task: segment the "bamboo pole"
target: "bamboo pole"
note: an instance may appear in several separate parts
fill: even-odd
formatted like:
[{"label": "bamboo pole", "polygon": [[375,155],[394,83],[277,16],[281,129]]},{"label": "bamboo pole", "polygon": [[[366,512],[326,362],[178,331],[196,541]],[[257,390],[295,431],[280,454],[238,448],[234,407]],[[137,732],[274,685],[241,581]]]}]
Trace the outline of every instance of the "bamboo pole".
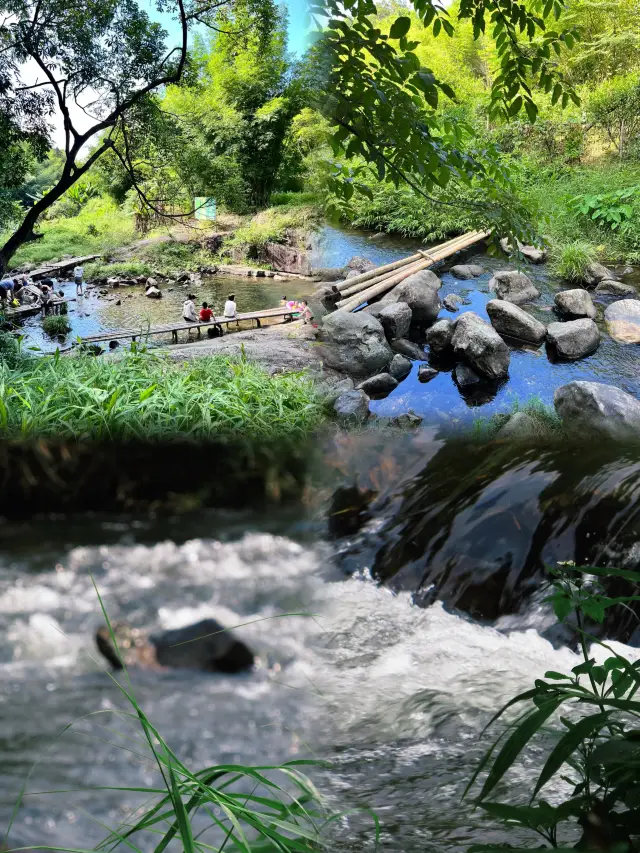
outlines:
[{"label": "bamboo pole", "polygon": [[406,267],[394,275],[381,277],[385,280],[380,280],[353,296],[337,303],[336,307],[343,310],[352,311],[386,292],[414,273],[426,269],[436,263],[484,239],[490,235],[490,231],[484,232],[471,232],[433,249],[430,253],[425,252],[424,260],[408,269]]},{"label": "bamboo pole", "polygon": [[419,260],[405,265],[400,269],[386,273],[380,276],[377,276],[367,281],[361,282],[350,287],[339,293],[339,297],[344,301],[357,293],[362,291],[383,280],[398,274],[398,272],[407,270],[411,268],[417,267],[424,262],[424,257]]}]

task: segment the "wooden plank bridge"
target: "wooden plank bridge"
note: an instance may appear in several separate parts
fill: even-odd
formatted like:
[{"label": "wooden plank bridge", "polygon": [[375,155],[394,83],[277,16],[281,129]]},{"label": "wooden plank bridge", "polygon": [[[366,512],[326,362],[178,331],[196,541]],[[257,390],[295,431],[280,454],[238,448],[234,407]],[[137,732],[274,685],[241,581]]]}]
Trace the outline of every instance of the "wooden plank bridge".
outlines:
[{"label": "wooden plank bridge", "polygon": [[29,275],[32,280],[36,280],[50,275],[55,272],[59,272],[79,266],[92,261],[101,256],[94,253],[94,255],[71,258],[55,263],[44,266],[32,271]]},{"label": "wooden plank bridge", "polygon": [[179,331],[196,329],[200,338],[202,328],[213,328],[234,323],[238,324],[243,321],[251,321],[256,323],[257,328],[261,328],[261,320],[282,318],[285,322],[291,320],[300,313],[295,309],[287,308],[275,308],[260,311],[237,314],[234,318],[218,317],[211,321],[204,321],[190,322],[183,320],[179,322],[147,327],[142,327],[136,330],[130,329],[125,329],[82,337],[79,343],[86,344],[105,342],[113,340],[128,339],[136,340],[147,336],[171,333],[173,342],[177,343]]}]

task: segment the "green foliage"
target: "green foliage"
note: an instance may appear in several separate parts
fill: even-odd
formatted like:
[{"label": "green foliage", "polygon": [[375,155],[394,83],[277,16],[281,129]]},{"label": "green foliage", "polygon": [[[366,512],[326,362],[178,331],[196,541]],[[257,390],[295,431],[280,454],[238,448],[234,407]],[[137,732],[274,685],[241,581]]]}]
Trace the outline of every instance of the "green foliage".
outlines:
[{"label": "green foliage", "polygon": [[524,441],[539,440],[544,442],[561,440],[565,438],[564,428],[553,407],[545,405],[539,397],[533,396],[522,404],[517,399],[512,405],[510,412],[498,414],[491,417],[481,417],[474,419],[472,430],[474,439],[484,442],[495,439],[500,429],[506,425],[512,415],[521,412],[526,414],[532,418],[534,423],[534,430],[532,434],[527,434]]},{"label": "green foliage", "polygon": [[126,261],[110,263],[106,262],[94,262],[86,265],[85,270],[85,280],[90,281],[106,279],[110,277],[114,277],[133,278],[139,276],[150,276],[154,273],[149,263],[139,260]]},{"label": "green foliage", "polygon": [[221,357],[203,358],[192,364],[181,364],[143,352],[132,351],[121,358],[109,359],[80,355],[74,358],[42,357],[15,368],[6,363],[0,364],[0,435],[6,438],[51,437],[96,440],[136,439],[147,440],[241,436],[256,440],[277,437],[301,438],[315,427],[321,416],[321,408],[310,382],[301,374],[267,375],[260,367],[248,361]]},{"label": "green foliage", "polygon": [[295,243],[319,224],[320,214],[319,208],[296,204],[292,205],[287,204],[270,208],[256,215],[246,224],[237,229],[232,239],[227,242],[228,246],[240,247],[247,253],[250,258],[256,259],[260,257],[267,242],[283,242],[286,238]]},{"label": "green foliage", "polygon": [[640,74],[635,73],[606,80],[599,85],[590,93],[587,103],[588,114],[593,123],[602,128],[619,153],[621,159],[627,152],[627,141],[635,139],[640,129]]},{"label": "green foliage", "polygon": [[18,367],[24,361],[26,357],[22,352],[20,339],[14,335],[6,332],[0,331],[0,365],[4,365],[11,369]]},{"label": "green foliage", "polygon": [[553,248],[551,259],[551,268],[556,275],[568,281],[578,283],[584,281],[587,268],[597,258],[597,253],[592,245],[584,241],[573,241]]},{"label": "green foliage", "polygon": [[42,326],[45,333],[53,337],[58,336],[66,336],[71,330],[71,325],[67,317],[63,315],[51,315],[44,318]]},{"label": "green foliage", "polygon": [[574,212],[614,231],[619,229],[622,234],[628,234],[633,228],[633,218],[637,219],[640,212],[640,186],[634,186],[604,194],[578,196],[571,200],[570,209]]},{"label": "green foliage", "polygon": [[[492,719],[491,726],[510,708],[525,706],[517,718],[507,725],[480,764],[469,785],[468,792],[486,771],[476,802],[490,817],[539,835],[553,848],[572,849],[577,823],[584,829],[578,848],[606,850],[615,853],[636,849],[631,840],[640,826],[640,731],[637,726],[640,704],[635,697],[640,687],[640,663],[633,663],[601,641],[595,640],[608,656],[598,665],[587,644],[594,639],[585,626],[603,622],[608,611],[639,602],[640,572],[591,567],[579,568],[567,562],[552,570],[548,599],[561,623],[571,618],[578,634],[583,661],[568,674],[550,671],[529,690],[511,699]],[[487,800],[530,747],[535,738],[547,755],[536,759],[540,766],[538,777],[527,803],[515,806]],[[563,713],[553,746],[548,748],[548,737],[540,744],[542,730],[560,709]],[[542,791],[551,781],[566,783],[552,806],[541,797]],[[629,594],[613,597],[606,591],[613,581],[625,584]],[[504,846],[481,845],[470,849],[476,853],[498,853]]]}]

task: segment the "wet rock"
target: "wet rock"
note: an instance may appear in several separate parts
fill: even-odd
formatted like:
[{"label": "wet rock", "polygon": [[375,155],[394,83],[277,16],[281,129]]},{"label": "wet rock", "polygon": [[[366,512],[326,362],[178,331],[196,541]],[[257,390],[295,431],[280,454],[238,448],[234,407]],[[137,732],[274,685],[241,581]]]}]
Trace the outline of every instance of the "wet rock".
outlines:
[{"label": "wet rock", "polygon": [[597,284],[595,289],[595,293],[605,295],[628,296],[631,298],[637,298],[637,291],[633,286],[621,283],[611,279],[606,279]]},{"label": "wet rock", "polygon": [[565,359],[574,360],[590,355],[597,350],[600,340],[598,329],[594,321],[590,319],[582,319],[561,323],[557,322],[549,325],[547,329],[547,338],[549,342],[555,349],[557,355]]},{"label": "wet rock", "polygon": [[623,299],[613,303],[607,307],[604,314],[607,330],[613,339],[621,343],[640,343],[640,299]]},{"label": "wet rock", "polygon": [[587,287],[593,287],[602,281],[607,280],[615,280],[615,274],[600,263],[594,262],[589,265],[586,270],[584,275],[583,280]]},{"label": "wet rock", "polygon": [[[531,245],[526,245],[519,242],[517,242],[518,249],[521,255],[532,264],[541,264],[546,260],[547,254],[545,250]],[[513,254],[513,248],[506,238],[500,239],[500,245],[505,254]]]},{"label": "wet rock", "polygon": [[385,232],[378,232],[369,236],[369,240],[371,241],[375,241],[380,239],[386,236]]},{"label": "wet rock", "polygon": [[484,270],[481,266],[473,264],[458,264],[451,267],[450,272],[457,278],[463,280],[469,280],[477,277],[483,274]]},{"label": "wet rock", "polygon": [[636,398],[616,387],[600,383],[584,381],[574,381],[558,388],[554,395],[554,406],[566,429],[582,434],[591,433],[603,434],[613,438],[632,438],[638,440],[640,436],[640,403]]},{"label": "wet rock", "polygon": [[342,393],[336,400],[334,404],[334,412],[341,421],[352,422],[360,422],[366,420],[369,415],[369,404],[370,400],[366,393],[362,390],[352,390]]},{"label": "wet rock", "polygon": [[386,341],[383,327],[376,318],[362,312],[352,313],[340,310],[324,317],[322,335],[327,344],[323,348],[324,363],[329,367],[352,376],[368,376],[381,370],[391,361],[392,353]]},{"label": "wet rock", "polygon": [[406,339],[396,339],[390,342],[391,349],[395,352],[408,357],[411,359],[419,361],[427,361],[427,356],[424,350],[418,345]]},{"label": "wet rock", "polygon": [[347,487],[340,487],[334,491],[327,514],[329,534],[338,538],[352,535],[358,531],[370,517],[368,510],[369,505],[376,496],[376,492],[355,485]]},{"label": "wet rock", "polygon": [[305,251],[289,246],[284,245],[277,243],[266,243],[263,250],[265,259],[275,270],[283,272],[304,275],[306,276],[311,274],[311,266],[309,258]]},{"label": "wet rock", "polygon": [[409,331],[412,319],[412,311],[408,304],[404,302],[398,302],[384,306],[380,312],[378,318],[384,329],[387,339],[391,340],[404,337]]},{"label": "wet rock", "polygon": [[388,394],[397,387],[398,381],[389,373],[379,373],[363,381],[357,386],[357,390],[361,390],[370,396],[375,395]]},{"label": "wet rock", "polygon": [[322,268],[314,269],[312,274],[322,282],[334,282],[343,280],[345,276],[345,268]]},{"label": "wet rock", "polygon": [[491,300],[485,305],[493,327],[500,334],[538,345],[546,338],[546,327],[540,322],[523,309],[505,300]]},{"label": "wet rock", "polygon": [[455,354],[466,361],[474,370],[489,379],[498,379],[508,375],[510,356],[509,349],[502,339],[494,329],[473,312],[467,312],[457,319],[452,340],[452,344]]},{"label": "wet rock", "polygon": [[460,388],[467,388],[482,383],[482,378],[471,368],[467,365],[463,364],[459,364],[454,368],[453,376],[456,383]]},{"label": "wet rock", "polygon": [[115,303],[116,306],[120,306],[122,304],[122,300],[120,299],[118,299]]},{"label": "wet rock", "polygon": [[396,353],[393,357],[388,368],[389,373],[399,382],[406,378],[410,373],[412,369],[412,363],[406,356]]},{"label": "wet rock", "polygon": [[426,341],[430,348],[434,352],[441,352],[451,346],[451,342],[455,326],[454,321],[448,318],[444,318],[434,323],[426,332]]},{"label": "wet rock", "polygon": [[497,437],[501,439],[516,439],[525,438],[536,434],[537,429],[535,420],[529,415],[524,412],[517,412],[512,415],[504,426],[497,432]]},{"label": "wet rock", "polygon": [[577,288],[570,290],[561,292],[555,295],[554,300],[556,306],[561,313],[576,317],[582,317],[595,318],[597,312],[590,295],[587,291],[581,288]]},{"label": "wet rock", "polygon": [[188,272],[183,272],[178,275],[176,279],[178,283],[185,283],[189,281],[190,277]]},{"label": "wet rock", "polygon": [[441,304],[438,295],[437,289],[431,277],[440,283],[436,276],[428,270],[424,270],[409,277],[395,288],[393,292],[394,302],[404,302],[410,307],[412,314],[412,323],[419,326],[427,326],[435,321],[441,308]]},{"label": "wet rock", "polygon": [[331,407],[342,394],[354,389],[354,381],[349,377],[327,380],[318,385],[318,392],[323,398],[324,404]]},{"label": "wet rock", "polygon": [[371,261],[359,256],[354,256],[347,262],[347,268],[352,271],[356,271],[359,274],[370,271],[376,268],[376,264]]},{"label": "wet rock", "polygon": [[505,270],[503,271],[497,271],[489,282],[489,289],[495,291],[498,298],[517,304],[531,301],[537,298],[540,294],[529,277],[518,271],[513,271]]},{"label": "wet rock", "polygon": [[317,288],[308,298],[308,303],[314,317],[318,320],[331,311],[335,310],[335,304],[340,298],[340,294],[335,290],[333,285],[329,284]]},{"label": "wet rock", "polygon": [[458,306],[464,302],[463,298],[456,294],[450,294],[444,298],[442,302],[443,306],[449,311],[453,313],[458,312]]},{"label": "wet rock", "polygon": [[424,419],[411,410],[409,411],[390,419],[390,424],[400,427],[418,427]]},{"label": "wet rock", "polygon": [[147,287],[156,287],[157,285],[157,281],[154,277],[151,277],[147,278],[145,283]]},{"label": "wet rock", "polygon": [[418,380],[422,383],[427,383],[433,379],[438,375],[439,371],[427,365],[420,365],[418,369]]}]

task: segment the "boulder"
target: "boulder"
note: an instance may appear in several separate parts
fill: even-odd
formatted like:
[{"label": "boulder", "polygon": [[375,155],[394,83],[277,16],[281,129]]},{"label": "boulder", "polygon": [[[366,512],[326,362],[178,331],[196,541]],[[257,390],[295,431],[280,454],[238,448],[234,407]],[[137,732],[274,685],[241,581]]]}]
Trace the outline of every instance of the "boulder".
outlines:
[{"label": "boulder", "polygon": [[323,402],[328,406],[332,406],[338,398],[343,394],[354,389],[354,382],[350,377],[333,380],[327,380],[318,384],[318,391],[323,398]]},{"label": "boulder", "polygon": [[546,335],[546,327],[540,322],[523,309],[505,300],[491,300],[486,304],[486,309],[493,327],[500,334],[537,345],[541,344]]},{"label": "boulder", "polygon": [[352,269],[347,272],[347,273],[345,277],[345,280],[350,280],[356,278],[362,274],[358,269]]},{"label": "boulder", "polygon": [[448,294],[443,300],[443,306],[449,311],[453,313],[458,312],[458,306],[464,302],[463,298],[456,294]]},{"label": "boulder", "polygon": [[380,373],[365,380],[357,386],[357,390],[362,390],[368,395],[376,395],[389,393],[397,387],[398,381],[389,373]]},{"label": "boulder", "polygon": [[558,322],[550,324],[547,329],[547,338],[550,344],[555,348],[557,355],[565,359],[574,360],[590,355],[597,350],[600,340],[598,329],[593,320],[585,318],[562,323]]},{"label": "boulder", "polygon": [[581,288],[578,288],[561,292],[556,294],[554,298],[555,305],[560,312],[564,314],[576,317],[582,317],[595,318],[597,312],[590,295],[587,291]]},{"label": "boulder", "polygon": [[594,261],[593,263],[589,264],[583,277],[583,280],[587,287],[593,287],[602,281],[607,280],[615,280],[615,276],[613,272],[601,264]]},{"label": "boulder", "polygon": [[213,253],[219,252],[223,245],[224,239],[224,235],[220,233],[216,233],[208,236],[204,238],[203,243],[203,247],[209,251]]},{"label": "boulder", "polygon": [[407,339],[400,339],[396,339],[390,342],[391,349],[395,352],[408,357],[414,360],[421,361],[427,361],[427,356],[424,350],[418,345]]},{"label": "boulder", "polygon": [[412,311],[412,323],[419,326],[427,326],[434,322],[438,315],[441,308],[441,304],[438,295],[437,288],[425,274],[429,273],[439,283],[439,279],[427,269],[409,277],[395,288],[393,292],[394,302],[405,302]]},{"label": "boulder", "polygon": [[157,285],[157,281],[154,277],[150,277],[146,279],[146,283],[145,283],[147,287],[156,287]]},{"label": "boulder", "polygon": [[450,347],[455,325],[451,319],[447,318],[443,318],[432,325],[426,332],[426,340],[432,352],[440,352]]},{"label": "boulder", "polygon": [[412,318],[412,312],[410,307],[404,302],[398,302],[384,306],[380,312],[378,318],[383,327],[388,340],[404,337],[409,331]]},{"label": "boulder", "polygon": [[497,432],[497,437],[501,439],[516,439],[525,438],[536,434],[537,429],[535,420],[529,415],[524,412],[517,412],[512,415],[504,426]]},{"label": "boulder", "polygon": [[493,328],[472,311],[461,315],[456,322],[452,340],[452,344],[455,354],[461,358],[477,372],[487,378],[492,379],[498,379],[508,374],[510,355],[509,349],[502,339]]},{"label": "boulder", "polygon": [[477,277],[483,274],[484,270],[481,266],[473,264],[458,264],[451,267],[450,272],[457,278],[463,280],[469,280]]},{"label": "boulder", "polygon": [[392,358],[392,353],[386,341],[383,327],[376,318],[362,312],[354,313],[340,310],[323,317],[323,340],[327,342],[323,348],[324,363],[330,368],[355,376],[366,376],[374,374],[385,368]]},{"label": "boulder", "polygon": [[308,304],[314,317],[317,321],[330,311],[335,310],[335,302],[340,299],[340,294],[334,290],[332,285],[328,284],[317,288],[308,298]]},{"label": "boulder", "polygon": [[[519,240],[517,243],[518,249],[521,255],[532,264],[541,264],[546,260],[547,254],[545,250],[531,245],[522,244]],[[500,239],[500,245],[505,254],[512,254],[513,250],[512,246],[506,238]]]},{"label": "boulder", "polygon": [[307,276],[311,274],[311,267],[309,258],[305,251],[292,247],[276,243],[266,243],[264,247],[264,257],[266,261],[272,265],[275,270],[290,273],[303,275]]},{"label": "boulder", "polygon": [[613,339],[621,343],[640,343],[640,299],[622,299],[607,306],[604,314],[607,330]]},{"label": "boulder", "polygon": [[358,274],[370,271],[376,268],[376,264],[364,258],[358,256],[354,256],[347,262],[347,268],[352,271],[357,271]]},{"label": "boulder", "polygon": [[396,379],[399,382],[406,378],[410,373],[412,369],[412,365],[410,360],[406,356],[396,353],[393,357],[389,365],[388,370],[392,377]]},{"label": "boulder", "polygon": [[363,390],[351,390],[343,393],[337,398],[334,404],[334,412],[341,421],[352,422],[360,422],[366,420],[369,415],[369,398]]},{"label": "boulder", "polygon": [[597,284],[595,289],[595,293],[605,295],[628,296],[632,298],[637,298],[637,291],[633,286],[621,283],[611,279],[606,279]]},{"label": "boulder", "polygon": [[345,276],[345,268],[322,268],[314,269],[312,274],[314,278],[316,278],[322,282],[334,282],[343,280]]},{"label": "boulder", "polygon": [[466,388],[482,383],[482,378],[472,369],[464,364],[459,364],[454,368],[453,376],[456,383],[460,388]]},{"label": "boulder", "polygon": [[591,433],[601,434],[614,438],[640,438],[640,403],[636,398],[616,387],[605,384],[587,381],[574,381],[558,388],[554,395],[554,406],[566,429],[580,434]]},{"label": "boulder", "polygon": [[438,375],[439,371],[427,365],[424,364],[419,366],[418,371],[418,380],[422,383],[426,383],[432,380]]},{"label": "boulder", "polygon": [[536,299],[540,294],[529,277],[518,271],[502,270],[504,271],[497,271],[489,282],[489,289],[495,291],[499,299],[506,300],[515,304],[519,304]]}]

